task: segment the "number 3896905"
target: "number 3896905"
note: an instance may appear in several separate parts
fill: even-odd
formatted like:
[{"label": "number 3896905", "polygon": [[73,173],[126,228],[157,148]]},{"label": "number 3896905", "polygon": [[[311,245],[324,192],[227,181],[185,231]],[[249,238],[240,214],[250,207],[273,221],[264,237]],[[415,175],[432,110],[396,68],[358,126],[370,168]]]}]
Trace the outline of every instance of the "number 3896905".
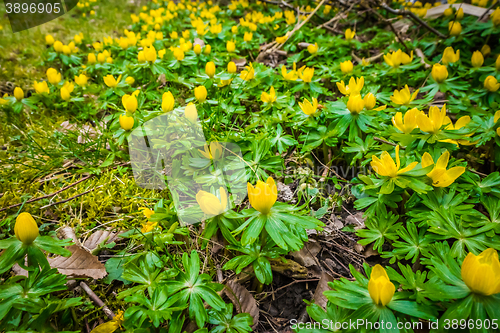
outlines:
[{"label": "number 3896905", "polygon": [[47,4],[41,3],[5,3],[7,12],[8,14],[12,13],[16,14],[21,13],[33,13],[31,14],[40,13],[48,13],[46,14],[54,13],[60,13],[61,9],[61,4],[58,2],[54,3],[45,3]]}]

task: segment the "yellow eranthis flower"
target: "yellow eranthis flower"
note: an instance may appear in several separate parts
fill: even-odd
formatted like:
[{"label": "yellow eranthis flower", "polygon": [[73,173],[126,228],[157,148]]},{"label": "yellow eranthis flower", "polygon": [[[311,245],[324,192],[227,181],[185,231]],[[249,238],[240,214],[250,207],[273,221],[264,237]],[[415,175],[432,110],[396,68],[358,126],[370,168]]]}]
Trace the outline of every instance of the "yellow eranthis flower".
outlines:
[{"label": "yellow eranthis flower", "polygon": [[367,66],[371,63],[369,61],[365,60],[365,58],[362,58],[362,60],[361,65],[363,66]]},{"label": "yellow eranthis flower", "polygon": [[125,79],[125,82],[130,85],[134,84],[135,80],[133,77],[129,76]]},{"label": "yellow eranthis flower", "polygon": [[200,55],[202,50],[201,45],[199,44],[195,44],[193,50],[196,55]]},{"label": "yellow eranthis flower", "polygon": [[405,65],[411,63],[413,59],[413,51],[411,51],[410,55],[404,52],[400,49],[396,50],[398,51],[393,51],[384,56],[384,59],[386,63],[390,66],[394,68],[398,68],[401,65]]},{"label": "yellow eranthis flower", "polygon": [[203,53],[207,55],[211,53],[211,45],[207,44],[208,45],[205,45],[203,52]]},{"label": "yellow eranthis flower", "polygon": [[14,90],[13,94],[17,101],[21,101],[24,97],[24,92],[21,87],[16,87]]},{"label": "yellow eranthis flower", "polygon": [[319,48],[317,43],[313,44],[309,44],[307,48],[307,49],[310,54],[314,54],[317,53],[318,49]]},{"label": "yellow eranthis flower", "polygon": [[49,68],[46,73],[48,80],[52,85],[56,85],[61,81],[62,77],[61,78],[61,73],[57,72],[57,70],[53,68]]},{"label": "yellow eranthis flower", "polygon": [[387,151],[382,152],[380,159],[377,156],[373,155],[370,163],[374,170],[378,175],[383,176],[394,178],[406,172],[410,171],[415,168],[418,162],[414,162],[410,163],[406,168],[400,169],[400,163],[399,152],[400,148],[398,144],[395,149],[396,157],[396,163]]},{"label": "yellow eranthis flower", "polygon": [[101,51],[103,48],[103,44],[99,42],[95,42],[92,44],[95,50],[97,51]]},{"label": "yellow eranthis flower", "polygon": [[220,196],[220,200],[218,197],[211,193],[201,190],[196,194],[196,199],[201,209],[204,213],[209,215],[214,216],[221,214],[226,211],[228,202],[227,194],[224,188],[220,186],[219,190]]},{"label": "yellow eranthis flower", "polygon": [[453,47],[448,47],[444,50],[442,58],[442,62],[444,65],[448,65],[450,63],[454,63],[458,61],[460,57],[460,52],[458,49],[455,54]]},{"label": "yellow eranthis flower", "polygon": [[[458,130],[462,128],[471,122],[471,120],[470,116],[462,116],[457,120],[455,124],[454,124],[450,122],[445,128],[445,129],[450,130]],[[477,142],[472,142],[467,140],[461,139],[455,140],[448,139],[444,140],[438,140],[441,142],[447,142],[455,144],[458,146],[459,144],[464,145],[473,145]],[[473,134],[467,134],[466,137],[469,137]]]},{"label": "yellow eranthis flower", "polygon": [[475,51],[472,56],[471,59],[471,63],[474,68],[478,68],[482,66],[484,62],[484,58],[483,54],[479,51]]},{"label": "yellow eranthis flower", "polygon": [[[433,186],[438,187],[447,187],[453,183],[457,178],[465,172],[465,167],[454,167],[448,170],[446,170],[449,160],[450,155],[448,151],[447,151],[441,155],[437,161],[434,167],[427,175],[433,182]],[[426,152],[422,157],[422,167],[424,168],[434,164],[434,161],[430,154]]]},{"label": "yellow eranthis flower", "polygon": [[500,25],[500,7],[497,7],[493,13],[490,16],[493,24],[496,26]]},{"label": "yellow eranthis flower", "polygon": [[234,41],[229,41],[226,43],[226,47],[227,51],[231,53],[235,51],[235,45]]},{"label": "yellow eranthis flower", "polygon": [[419,91],[419,89],[417,89],[412,95],[409,88],[407,84],[403,89],[399,90],[394,90],[393,94],[390,98],[393,103],[400,105],[409,105],[416,97]]},{"label": "yellow eranthis flower", "polygon": [[237,69],[236,65],[232,60],[230,63],[229,61],[227,68],[228,72],[232,74],[236,73]]},{"label": "yellow eranthis flower", "polygon": [[60,91],[61,98],[66,101],[70,100],[71,96],[70,95],[71,92],[69,91],[67,87],[63,86]]},{"label": "yellow eranthis flower", "polygon": [[175,101],[173,94],[169,91],[167,92],[165,92],[162,96],[162,105],[161,105],[163,112],[169,112],[173,110],[174,109]]},{"label": "yellow eranthis flower", "polygon": [[359,94],[362,89],[364,85],[364,77],[358,78],[351,77],[349,81],[349,82],[348,86],[345,85],[343,80],[339,83],[337,82],[336,84],[339,90],[343,95],[358,94]]},{"label": "yellow eranthis flower", "polygon": [[491,47],[489,45],[485,44],[485,46],[484,44],[480,51],[484,57],[487,57],[491,52]]},{"label": "yellow eranthis flower", "polygon": [[150,219],[152,215],[156,214],[155,213],[154,211],[146,207],[140,207],[139,209],[147,219]]},{"label": "yellow eranthis flower", "polygon": [[148,221],[148,222],[142,224],[141,233],[147,233],[153,231],[154,229],[158,224],[158,222],[152,222]]},{"label": "yellow eranthis flower", "polygon": [[405,134],[410,134],[414,129],[418,127],[417,124],[417,116],[422,112],[415,108],[412,108],[405,113],[404,118],[401,112],[397,112],[396,115],[392,118],[392,122],[395,127],[399,130]]},{"label": "yellow eranthis flower", "polygon": [[60,41],[55,41],[53,45],[55,51],[59,53],[62,52],[63,46],[62,42]]},{"label": "yellow eranthis flower", "polygon": [[375,304],[379,306],[385,306],[390,303],[394,294],[396,289],[394,285],[390,280],[385,269],[381,265],[377,264],[372,268],[370,279],[368,283],[368,288],[369,294]]},{"label": "yellow eranthis flower", "polygon": [[429,115],[424,115],[426,114],[422,112],[417,115],[417,124],[421,131],[425,133],[436,134],[439,132],[443,125],[451,124],[451,120],[446,114],[446,104],[440,109],[435,106],[431,106],[429,110]]},{"label": "yellow eranthis flower", "polygon": [[46,35],[45,38],[46,44],[50,45],[54,44],[55,41],[52,35]]},{"label": "yellow eranthis flower", "polygon": [[204,151],[198,150],[205,158],[209,159],[213,159],[217,160],[221,158],[223,154],[223,149],[222,145],[218,142],[211,142],[209,146],[205,144],[204,147]]},{"label": "yellow eranthis flower", "polygon": [[219,85],[218,83],[218,87],[223,87],[229,85],[232,81],[232,79],[224,80],[221,79]]},{"label": "yellow eranthis flower", "polygon": [[298,101],[299,106],[304,113],[309,116],[313,116],[317,113],[318,107],[318,103],[317,99],[313,97],[312,99],[312,103],[308,101],[310,100],[304,99],[303,103],[299,102]]},{"label": "yellow eranthis flower", "polygon": [[112,333],[118,329],[119,327],[120,329],[123,322],[123,311],[118,311],[113,319],[110,321],[99,325],[90,332],[91,333]]},{"label": "yellow eranthis flower", "polygon": [[258,181],[254,188],[253,184],[247,183],[248,196],[251,206],[262,214],[267,215],[270,211],[277,199],[277,188],[274,179],[270,176],[265,183],[259,180]]},{"label": "yellow eranthis flower", "polygon": [[84,74],[80,74],[79,76],[75,76],[75,83],[80,86],[82,86],[82,87],[87,85],[88,77]]},{"label": "yellow eranthis flower", "polygon": [[477,256],[469,252],[462,264],[461,271],[462,279],[470,290],[474,293],[486,296],[488,296],[500,293],[500,263],[497,251],[493,248],[489,248],[478,255]]},{"label": "yellow eranthis flower", "polygon": [[95,54],[91,53],[89,54],[88,55],[88,64],[93,64],[97,62],[97,58],[96,58]]},{"label": "yellow eranthis flower", "polygon": [[342,72],[342,73],[346,74],[351,72],[353,69],[353,63],[349,60],[345,61],[340,63],[340,68]]},{"label": "yellow eranthis flower", "polygon": [[457,11],[456,14],[456,19],[460,20],[464,17],[464,13],[463,8],[460,7]]},{"label": "yellow eranthis flower", "polygon": [[116,80],[115,79],[113,75],[108,75],[103,78],[105,85],[111,88],[116,88],[119,83],[120,83],[121,79],[121,75],[120,74]]},{"label": "yellow eranthis flower", "polygon": [[198,102],[203,103],[206,99],[207,95],[207,91],[206,87],[202,85],[203,86],[199,86],[194,89],[194,93],[195,97],[198,101]]},{"label": "yellow eranthis flower", "polygon": [[282,44],[286,42],[288,38],[288,36],[286,35],[284,36],[278,37],[277,36],[275,40],[276,42],[277,43]]},{"label": "yellow eranthis flower", "polygon": [[35,81],[34,84],[35,91],[39,94],[46,93],[48,94],[50,92],[46,81],[43,81],[39,82]]},{"label": "yellow eranthis flower", "polygon": [[369,93],[365,95],[363,99],[364,103],[364,107],[368,110],[372,110],[375,107],[376,103],[376,97],[371,93]]},{"label": "yellow eranthis flower", "polygon": [[120,115],[119,118],[119,123],[122,129],[126,131],[127,131],[133,128],[134,124],[134,119],[132,116]]},{"label": "yellow eranthis flower", "polygon": [[181,61],[183,60],[185,56],[184,51],[180,48],[176,48],[173,50],[173,54],[177,61]]},{"label": "yellow eranthis flower", "polygon": [[66,55],[70,55],[71,53],[72,52],[70,47],[66,45],[64,45],[62,49],[63,53]]},{"label": "yellow eranthis flower", "polygon": [[282,64],[281,71],[282,75],[285,80],[294,81],[296,81],[298,78],[298,74],[296,70],[296,65],[294,62],[293,66],[293,70],[292,70],[289,72],[287,72],[286,67],[283,65]]},{"label": "yellow eranthis flower", "polygon": [[264,91],[262,92],[261,97],[261,101],[265,103],[272,103],[276,101],[277,97],[275,91],[275,89],[272,85],[269,93],[268,93]]},{"label": "yellow eranthis flower", "polygon": [[490,75],[490,76],[487,77],[484,82],[484,89],[485,87],[488,91],[493,92],[497,91],[500,87],[500,84],[495,77]]},{"label": "yellow eranthis flower", "polygon": [[301,79],[305,82],[311,82],[312,78],[314,74],[314,68],[306,68],[304,69],[299,71],[298,73]]},{"label": "yellow eranthis flower", "polygon": [[205,68],[205,73],[211,78],[215,75],[216,71],[216,68],[214,63],[212,62],[207,62]]},{"label": "yellow eranthis flower", "polygon": [[244,41],[247,42],[251,41],[253,37],[253,33],[249,32],[245,32],[244,35]]},{"label": "yellow eranthis flower", "polygon": [[137,98],[136,98],[135,94],[129,95],[130,94],[126,94],[122,96],[122,102],[123,106],[127,112],[128,113],[133,113],[137,110],[138,104]]},{"label": "yellow eranthis flower", "polygon": [[346,28],[345,35],[345,40],[348,41],[352,40],[353,39],[355,35],[355,31],[354,31],[349,28],[347,30]]},{"label": "yellow eranthis flower", "polygon": [[252,63],[250,63],[249,66],[245,66],[246,69],[240,72],[240,78],[246,81],[253,79],[255,75],[255,71],[253,67]]},{"label": "yellow eranthis flower", "polygon": [[446,80],[448,76],[448,72],[446,66],[444,65],[438,64],[434,64],[432,68],[431,74],[433,78],[437,83],[441,83],[445,81]]},{"label": "yellow eranthis flower", "polygon": [[363,99],[360,94],[351,94],[349,97],[347,104],[347,108],[351,113],[352,114],[358,114],[363,110],[365,105]]},{"label": "yellow eranthis flower", "polygon": [[22,212],[17,216],[16,221],[14,228],[15,235],[17,239],[23,243],[23,244],[28,245],[32,244],[34,240],[39,236],[39,230],[37,224],[31,214],[26,212]]},{"label": "yellow eranthis flower", "polygon": [[455,21],[451,21],[450,23],[449,21],[448,27],[450,36],[458,36],[460,35],[462,31],[462,27],[460,22]]},{"label": "yellow eranthis flower", "polygon": [[196,106],[191,102],[186,105],[184,113],[185,113],[185,117],[193,123],[195,123],[198,117]]}]

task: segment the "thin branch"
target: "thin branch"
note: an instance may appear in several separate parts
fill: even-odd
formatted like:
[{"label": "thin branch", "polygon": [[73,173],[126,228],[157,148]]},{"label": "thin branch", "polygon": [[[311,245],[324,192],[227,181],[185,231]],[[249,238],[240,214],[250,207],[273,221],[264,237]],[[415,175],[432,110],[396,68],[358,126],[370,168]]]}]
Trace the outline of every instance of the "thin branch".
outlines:
[{"label": "thin branch", "polygon": [[[393,143],[388,141],[377,137],[373,137],[374,140],[378,142],[385,143],[383,144],[388,144],[395,147],[399,145],[395,143]],[[405,147],[400,146],[400,149],[404,150],[407,148]]]},{"label": "thin branch", "polygon": [[102,308],[104,312],[109,319],[114,319],[115,315],[112,310],[108,308],[105,304],[90,288],[85,282],[81,281],[80,283],[80,287],[87,293],[89,297],[97,306]]},{"label": "thin branch", "polygon": [[89,190],[76,195],[64,200],[58,202],[52,203],[48,205],[42,207],[39,209],[43,209],[57,205],[65,203],[79,197],[89,193],[99,188],[104,186],[105,185],[102,185],[98,186]]}]

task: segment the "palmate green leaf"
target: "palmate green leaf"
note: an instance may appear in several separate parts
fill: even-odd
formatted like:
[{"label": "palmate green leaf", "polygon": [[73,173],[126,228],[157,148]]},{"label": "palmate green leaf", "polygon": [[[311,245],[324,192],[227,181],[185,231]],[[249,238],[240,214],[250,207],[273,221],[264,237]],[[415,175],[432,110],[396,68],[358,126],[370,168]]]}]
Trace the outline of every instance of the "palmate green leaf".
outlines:
[{"label": "palmate green leaf", "polygon": [[61,240],[53,238],[49,236],[39,236],[34,240],[33,245],[38,247],[41,249],[46,251],[50,253],[56,254],[67,257],[71,256],[71,251],[70,251],[63,247],[66,247],[74,244],[71,239],[67,239]]},{"label": "palmate green leaf", "polygon": [[415,317],[416,319],[420,318],[428,320],[437,320],[437,311],[433,310],[430,306],[422,304],[417,303],[412,301],[398,300],[393,300],[386,306],[395,311],[408,315]]},{"label": "palmate green leaf", "polygon": [[383,210],[384,209],[379,209],[376,215],[368,217],[365,223],[366,229],[361,229],[357,230],[356,235],[364,239],[357,241],[362,245],[367,245],[375,241],[373,248],[378,251],[382,252],[382,247],[386,240],[387,239],[394,240],[398,239],[398,229],[402,226],[401,222],[397,223],[399,216]]},{"label": "palmate green leaf", "polygon": [[[253,243],[259,238],[260,234],[267,222],[267,215],[260,214],[250,219],[252,221],[248,225],[243,233],[241,238],[241,242],[243,246]],[[242,226],[246,224],[244,223]],[[238,228],[239,229],[242,227]]]},{"label": "palmate green leaf", "polygon": [[427,228],[423,226],[418,230],[414,223],[408,221],[406,229],[402,225],[397,229],[397,233],[403,241],[397,240],[391,245],[394,247],[391,252],[386,252],[381,256],[384,258],[391,258],[390,263],[394,263],[398,259],[404,258],[406,260],[412,259],[412,263],[415,263],[421,253],[430,243],[430,239],[426,237]]}]

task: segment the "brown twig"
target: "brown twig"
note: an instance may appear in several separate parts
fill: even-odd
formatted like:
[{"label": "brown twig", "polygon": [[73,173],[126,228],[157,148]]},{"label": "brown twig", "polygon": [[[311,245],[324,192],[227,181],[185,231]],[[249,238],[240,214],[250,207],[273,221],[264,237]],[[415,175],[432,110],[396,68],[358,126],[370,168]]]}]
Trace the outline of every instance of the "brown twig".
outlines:
[{"label": "brown twig", "polygon": [[44,209],[49,207],[65,203],[79,197],[89,193],[93,191],[98,188],[102,187],[105,185],[101,185],[86,191],[78,194],[69,198],[58,202],[52,203],[48,205],[42,207],[39,209]]},{"label": "brown twig", "polygon": [[[378,142],[385,143],[383,144],[388,144],[395,147],[399,145],[395,143],[393,143],[388,141],[377,137],[373,137],[374,140]],[[400,146],[400,149],[404,150],[407,148]]]},{"label": "brown twig", "polygon": [[0,212],[23,205],[24,204],[33,202],[52,197],[76,185],[80,183],[93,177],[94,177],[94,175],[90,175],[81,179],[76,182],[66,186],[59,190],[50,194],[38,198],[34,198],[27,201],[23,203],[16,204],[3,208],[0,209]]},{"label": "brown twig", "polygon": [[113,319],[115,316],[111,309],[108,308],[105,304],[90,288],[85,282],[81,281],[80,283],[80,287],[86,292],[91,300],[99,307],[101,307],[104,312],[109,319]]}]

